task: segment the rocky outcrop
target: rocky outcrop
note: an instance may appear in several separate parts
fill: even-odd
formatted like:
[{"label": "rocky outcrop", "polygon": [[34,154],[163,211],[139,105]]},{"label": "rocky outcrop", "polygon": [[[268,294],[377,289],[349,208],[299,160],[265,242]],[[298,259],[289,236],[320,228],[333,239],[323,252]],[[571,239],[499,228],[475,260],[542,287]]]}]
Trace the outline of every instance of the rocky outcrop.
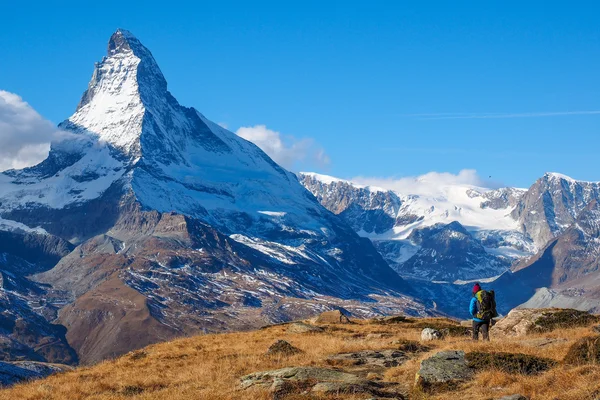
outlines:
[{"label": "rocky outcrop", "polygon": [[332,394],[369,394],[377,396],[403,398],[399,392],[392,390],[385,386],[396,386],[392,385],[386,385],[361,378],[355,375],[331,369],[312,367],[290,367],[282,369],[255,373],[241,377],[241,388],[246,389],[252,387],[261,387],[269,390],[273,393],[275,398],[282,398],[286,394],[310,392],[323,395]]},{"label": "rocky outcrop", "polygon": [[559,328],[571,328],[579,326],[586,326],[592,324],[599,318],[582,311],[567,309],[513,309],[507,316],[496,323],[491,329],[491,334],[500,334],[508,336],[525,336],[531,333],[547,332]]}]

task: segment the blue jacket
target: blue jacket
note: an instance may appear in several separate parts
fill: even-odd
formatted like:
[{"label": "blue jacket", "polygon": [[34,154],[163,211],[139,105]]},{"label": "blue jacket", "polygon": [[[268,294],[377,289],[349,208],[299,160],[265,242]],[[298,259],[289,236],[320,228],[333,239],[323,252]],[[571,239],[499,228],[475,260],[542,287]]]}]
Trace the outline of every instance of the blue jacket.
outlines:
[{"label": "blue jacket", "polygon": [[476,297],[474,296],[473,296],[470,303],[469,311],[472,316],[474,321],[479,322],[484,322],[484,321],[476,317],[476,315],[478,311],[478,302]]}]

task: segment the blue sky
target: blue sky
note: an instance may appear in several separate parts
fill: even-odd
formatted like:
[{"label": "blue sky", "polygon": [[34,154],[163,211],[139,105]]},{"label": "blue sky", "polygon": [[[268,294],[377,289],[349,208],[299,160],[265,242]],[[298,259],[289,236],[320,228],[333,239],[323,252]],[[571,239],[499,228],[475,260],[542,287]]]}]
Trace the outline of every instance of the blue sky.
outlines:
[{"label": "blue sky", "polygon": [[295,169],[311,169],[341,177],[387,177],[416,176],[432,171],[457,173],[464,169],[476,169],[480,176],[509,185],[526,187],[547,171],[558,171],[578,179],[600,181],[600,170],[595,163],[600,140],[600,31],[597,20],[600,10],[599,2],[385,2],[381,1],[193,2],[60,2],[61,6],[31,0],[24,6],[3,4],[3,22],[0,26],[0,88],[19,95],[44,117],[56,123],[72,114],[91,76],[94,62],[103,58],[109,36],[118,26],[132,31],[153,53],[168,80],[171,91],[182,104],[195,107],[215,122],[225,123],[232,130],[261,125],[284,136],[292,149],[295,142],[309,141],[314,149],[322,149],[331,161],[326,165],[308,160],[294,164]]}]

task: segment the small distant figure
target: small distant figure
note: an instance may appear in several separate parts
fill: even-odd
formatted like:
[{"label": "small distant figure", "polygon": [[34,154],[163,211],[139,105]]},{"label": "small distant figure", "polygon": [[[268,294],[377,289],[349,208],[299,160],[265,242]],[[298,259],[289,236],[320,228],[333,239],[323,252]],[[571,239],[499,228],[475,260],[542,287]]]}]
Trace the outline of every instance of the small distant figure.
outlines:
[{"label": "small distant figure", "polygon": [[469,311],[473,318],[473,340],[477,341],[479,338],[479,331],[481,331],[484,341],[489,341],[489,330],[493,320],[493,318],[497,317],[495,297],[495,292],[483,290],[478,282],[473,287]]}]

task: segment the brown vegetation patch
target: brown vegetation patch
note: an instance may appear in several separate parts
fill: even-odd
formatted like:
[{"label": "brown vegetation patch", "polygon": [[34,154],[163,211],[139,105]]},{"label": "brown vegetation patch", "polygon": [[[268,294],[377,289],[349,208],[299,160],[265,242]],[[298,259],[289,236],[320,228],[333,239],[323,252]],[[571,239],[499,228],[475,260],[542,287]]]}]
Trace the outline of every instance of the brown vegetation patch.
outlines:
[{"label": "brown vegetation patch", "polygon": [[600,364],[600,337],[587,337],[579,340],[570,347],[565,357],[564,362],[570,365]]},{"label": "brown vegetation patch", "polygon": [[432,347],[424,345],[421,342],[413,340],[405,340],[399,340],[399,350],[400,350],[406,353],[410,353],[414,354],[419,353],[425,353],[431,351]]},{"label": "brown vegetation patch", "polygon": [[556,311],[542,313],[544,314],[536,322],[536,330],[540,332],[547,332],[559,329],[566,329],[586,326],[599,322],[599,317],[588,313],[588,312],[571,309],[564,309]]},{"label": "brown vegetation patch", "polygon": [[498,353],[473,352],[465,354],[465,358],[470,366],[478,371],[492,369],[511,374],[534,375],[539,374],[548,370],[556,365],[556,361],[546,358],[538,357],[530,355],[517,353]]}]

